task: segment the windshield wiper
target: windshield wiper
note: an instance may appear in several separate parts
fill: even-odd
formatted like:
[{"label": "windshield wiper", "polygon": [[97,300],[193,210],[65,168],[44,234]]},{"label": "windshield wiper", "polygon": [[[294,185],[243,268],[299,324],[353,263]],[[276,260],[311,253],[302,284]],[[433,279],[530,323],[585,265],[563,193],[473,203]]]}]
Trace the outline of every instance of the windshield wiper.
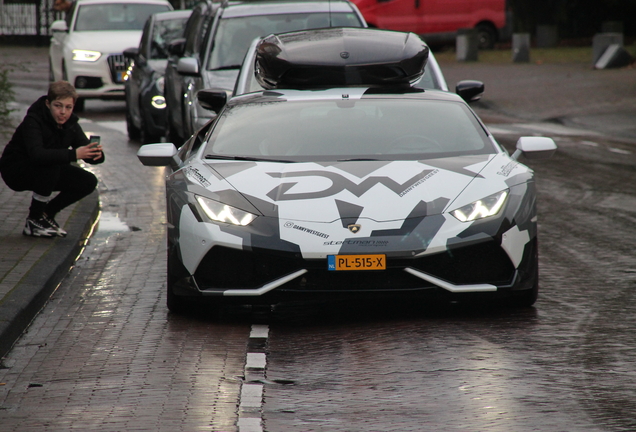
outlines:
[{"label": "windshield wiper", "polygon": [[204,156],[206,160],[210,159],[225,160],[247,161],[268,162],[293,163],[293,161],[289,160],[270,159],[266,158],[261,158],[246,156],[219,155],[215,154],[208,154]]}]

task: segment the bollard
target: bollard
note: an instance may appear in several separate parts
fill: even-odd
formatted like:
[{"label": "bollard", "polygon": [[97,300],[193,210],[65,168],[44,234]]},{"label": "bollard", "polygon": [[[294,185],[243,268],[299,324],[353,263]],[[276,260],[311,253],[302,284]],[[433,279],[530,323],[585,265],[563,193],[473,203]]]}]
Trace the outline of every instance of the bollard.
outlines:
[{"label": "bollard", "polygon": [[512,41],[512,46],[513,62],[530,62],[530,33],[517,33],[513,34]]},{"label": "bollard", "polygon": [[622,47],[624,44],[623,33],[597,33],[593,38],[593,64],[596,64],[600,58],[606,50],[610,45],[617,44]]},{"label": "bollard", "polygon": [[478,61],[478,34],[476,30],[477,29],[467,28],[465,29],[458,29],[456,39],[456,57],[457,61]]},{"label": "bollard", "polygon": [[600,57],[594,66],[597,69],[602,69],[617,68],[624,67],[630,65],[633,60],[631,56],[621,45],[617,44],[611,44]]}]

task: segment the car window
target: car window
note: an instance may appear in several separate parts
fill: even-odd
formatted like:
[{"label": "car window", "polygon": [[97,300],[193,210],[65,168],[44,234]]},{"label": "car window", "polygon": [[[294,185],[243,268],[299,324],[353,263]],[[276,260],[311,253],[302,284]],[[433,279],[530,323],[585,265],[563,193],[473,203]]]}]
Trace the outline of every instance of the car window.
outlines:
[{"label": "car window", "polygon": [[208,63],[208,70],[212,70],[228,68],[239,68],[250,44],[255,38],[271,34],[288,32],[313,28],[328,27],[331,19],[331,26],[362,27],[362,24],[354,13],[333,13],[330,18],[329,13],[291,13],[285,14],[251,16],[221,19],[217,28],[212,54]]},{"label": "car window", "polygon": [[150,59],[166,59],[169,57],[168,44],[175,39],[183,36],[185,24],[187,20],[187,16],[182,18],[168,20],[156,21],[152,33],[152,38],[150,47],[151,51],[150,55]]},{"label": "car window", "polygon": [[107,4],[97,4],[79,5],[74,31],[102,31],[125,30],[142,30],[145,23],[149,16],[154,13],[169,11],[171,9],[166,5],[157,5],[126,3],[111,3]]},{"label": "car window", "polygon": [[414,159],[495,153],[494,147],[476,118],[463,103],[449,101],[384,98],[364,98],[356,101],[304,101],[243,104],[228,108],[220,117],[210,138],[206,154],[277,158],[297,160],[311,159],[328,160],[347,158]]}]

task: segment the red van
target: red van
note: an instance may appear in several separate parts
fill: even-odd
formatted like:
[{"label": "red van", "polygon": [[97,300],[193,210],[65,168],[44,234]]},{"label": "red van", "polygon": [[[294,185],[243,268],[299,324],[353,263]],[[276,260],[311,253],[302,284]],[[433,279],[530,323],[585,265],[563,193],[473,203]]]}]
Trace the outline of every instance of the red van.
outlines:
[{"label": "red van", "polygon": [[479,35],[479,48],[484,49],[492,48],[496,42],[503,37],[503,31],[506,24],[506,0],[352,0],[357,6],[370,26],[385,29],[413,32],[422,35],[429,44],[439,42],[454,40],[457,30],[463,28],[476,28]]}]

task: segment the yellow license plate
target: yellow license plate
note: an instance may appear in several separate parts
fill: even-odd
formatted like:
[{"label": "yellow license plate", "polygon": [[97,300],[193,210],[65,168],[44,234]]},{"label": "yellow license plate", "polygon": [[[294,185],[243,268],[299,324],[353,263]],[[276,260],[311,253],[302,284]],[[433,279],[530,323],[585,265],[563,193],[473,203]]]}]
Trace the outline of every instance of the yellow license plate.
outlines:
[{"label": "yellow license plate", "polygon": [[353,270],[386,270],[386,256],[383,254],[374,254],[370,255],[328,255],[328,270],[332,271]]}]

